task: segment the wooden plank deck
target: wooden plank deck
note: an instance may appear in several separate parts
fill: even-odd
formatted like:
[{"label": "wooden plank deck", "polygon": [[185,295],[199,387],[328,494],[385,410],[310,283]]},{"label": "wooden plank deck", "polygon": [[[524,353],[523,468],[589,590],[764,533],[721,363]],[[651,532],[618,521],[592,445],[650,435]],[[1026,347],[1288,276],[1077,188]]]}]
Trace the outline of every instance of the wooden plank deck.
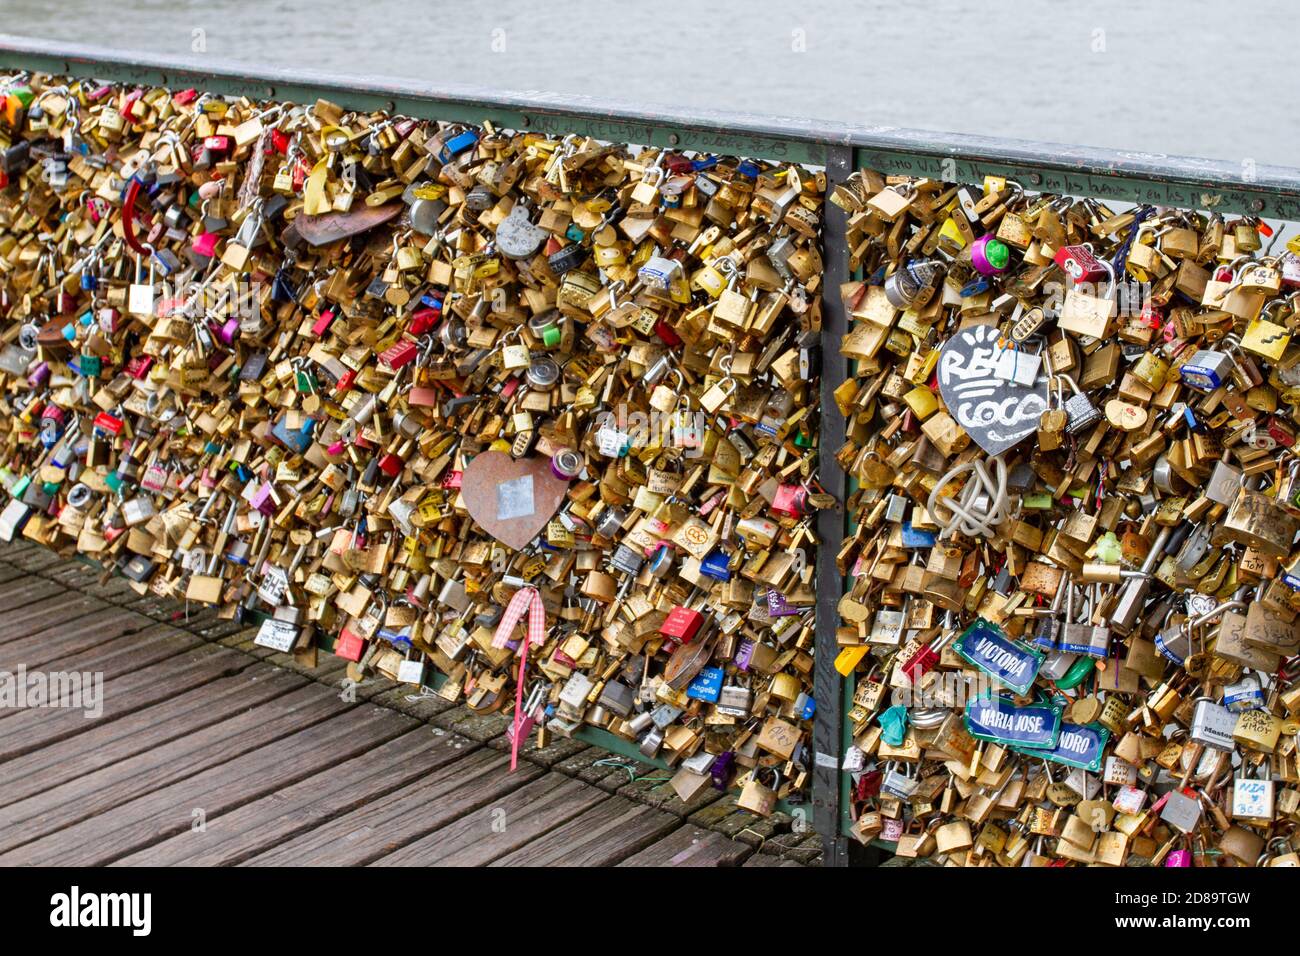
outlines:
[{"label": "wooden plank deck", "polygon": [[90,717],[77,708],[0,707],[0,865],[731,866],[795,866],[819,863],[820,841],[782,814],[762,821],[735,807],[735,797],[711,790],[685,805],[665,782],[668,774],[569,739],[524,747],[518,771],[510,774],[504,717],[486,716],[378,677],[345,688],[345,663],[323,652],[314,667],[252,645],[253,631],[205,610],[187,615],[179,603],[139,593],[128,582],[25,542],[0,547],[0,672],[92,672],[103,676],[102,714]]}]

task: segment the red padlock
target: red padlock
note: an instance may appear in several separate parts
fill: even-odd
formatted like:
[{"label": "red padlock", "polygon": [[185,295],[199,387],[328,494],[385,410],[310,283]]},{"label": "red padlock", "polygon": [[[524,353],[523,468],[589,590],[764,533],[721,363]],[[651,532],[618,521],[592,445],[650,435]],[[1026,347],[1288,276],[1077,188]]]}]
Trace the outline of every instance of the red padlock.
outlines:
[{"label": "red padlock", "polygon": [[704,622],[704,617],[700,611],[686,606],[677,606],[671,609],[660,628],[660,633],[681,644],[689,643],[697,636]]},{"label": "red padlock", "polygon": [[440,311],[429,307],[425,307],[417,310],[413,313],[408,331],[413,335],[418,336],[429,332],[441,317]]},{"label": "red padlock", "polygon": [[1270,416],[1267,422],[1267,433],[1277,444],[1289,448],[1293,447],[1297,441],[1292,429],[1276,416]]},{"label": "red padlock", "polygon": [[312,334],[318,337],[324,336],[335,319],[335,314],[334,309],[330,308],[323,311],[313,324],[312,329]]},{"label": "red padlock", "polygon": [[335,655],[349,661],[357,662],[361,659],[366,643],[365,639],[351,631],[345,626],[341,631],[335,643],[334,650]]},{"label": "red padlock", "polygon": [[801,485],[791,484],[781,484],[776,491],[771,508],[774,512],[792,517],[802,516],[809,492]]},{"label": "red padlock", "polygon": [[655,335],[670,348],[675,349],[680,348],[683,344],[683,340],[671,326],[664,319],[659,319],[655,324],[653,330]]},{"label": "red padlock", "polygon": [[1062,246],[1055,252],[1054,261],[1076,283],[1101,281],[1109,277],[1109,272],[1104,264],[1092,252],[1086,245]]},{"label": "red padlock", "polygon": [[123,420],[111,415],[106,412],[100,412],[93,421],[93,428],[115,435],[120,433],[124,425]]},{"label": "red padlock", "polygon": [[940,651],[959,632],[952,630],[916,650],[902,665],[903,673],[915,684],[938,664],[941,658]]},{"label": "red padlock", "polygon": [[124,372],[128,375],[138,380],[144,379],[148,374],[154,362],[153,358],[146,356],[136,356],[131,359],[124,368]]},{"label": "red padlock", "polygon": [[409,405],[420,407],[437,407],[439,403],[439,394],[435,389],[421,386],[413,386],[406,394],[406,400]]},{"label": "red padlock", "polygon": [[379,458],[379,466],[380,470],[390,477],[395,477],[399,475],[404,467],[404,458],[399,452],[409,451],[410,442],[405,446],[397,452],[386,452]]},{"label": "red padlock", "polygon": [[379,361],[392,370],[396,371],[416,358],[418,351],[418,346],[413,341],[403,340],[384,350],[379,356]]}]

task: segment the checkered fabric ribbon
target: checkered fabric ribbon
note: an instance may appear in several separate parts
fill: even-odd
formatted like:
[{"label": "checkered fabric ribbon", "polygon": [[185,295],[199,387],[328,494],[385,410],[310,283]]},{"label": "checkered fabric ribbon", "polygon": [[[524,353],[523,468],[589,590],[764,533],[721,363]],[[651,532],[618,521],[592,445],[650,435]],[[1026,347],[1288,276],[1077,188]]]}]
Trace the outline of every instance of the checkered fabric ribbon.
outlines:
[{"label": "checkered fabric ribbon", "polygon": [[516,701],[513,722],[513,735],[511,755],[511,771],[516,770],[518,749],[521,743],[521,725],[523,721],[523,691],[526,672],[527,652],[530,645],[544,643],[546,634],[546,622],[544,606],[538,589],[530,587],[522,587],[513,595],[499,623],[492,642],[493,647],[499,649],[505,647],[521,617],[526,611],[528,615],[526,635],[519,652],[519,667],[516,684]]}]

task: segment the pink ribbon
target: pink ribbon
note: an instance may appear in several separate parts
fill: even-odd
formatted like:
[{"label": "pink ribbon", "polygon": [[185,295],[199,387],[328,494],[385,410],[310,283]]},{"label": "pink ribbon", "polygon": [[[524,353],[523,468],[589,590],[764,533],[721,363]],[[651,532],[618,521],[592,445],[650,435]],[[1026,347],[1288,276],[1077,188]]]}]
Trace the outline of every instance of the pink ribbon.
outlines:
[{"label": "pink ribbon", "polygon": [[545,642],[546,626],[544,605],[537,589],[532,587],[522,587],[513,595],[499,623],[492,642],[493,648],[499,649],[506,646],[516,626],[526,610],[528,617],[527,628],[520,651],[520,660],[516,688],[516,703],[513,720],[511,760],[511,771],[516,770],[518,751],[521,741],[523,694],[528,646],[532,643],[540,644]]}]

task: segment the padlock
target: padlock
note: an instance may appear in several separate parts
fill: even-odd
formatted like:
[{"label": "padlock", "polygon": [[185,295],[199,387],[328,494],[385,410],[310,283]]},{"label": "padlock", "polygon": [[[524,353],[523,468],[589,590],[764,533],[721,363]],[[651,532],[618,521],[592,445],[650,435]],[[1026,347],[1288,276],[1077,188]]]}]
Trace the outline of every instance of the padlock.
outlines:
[{"label": "padlock", "polygon": [[1071,394],[1063,401],[1062,406],[1068,418],[1066,429],[1070,434],[1077,434],[1091,427],[1102,419],[1101,413],[1081,391],[1071,377],[1061,374],[1058,378],[1058,391],[1062,382],[1070,386]]}]

